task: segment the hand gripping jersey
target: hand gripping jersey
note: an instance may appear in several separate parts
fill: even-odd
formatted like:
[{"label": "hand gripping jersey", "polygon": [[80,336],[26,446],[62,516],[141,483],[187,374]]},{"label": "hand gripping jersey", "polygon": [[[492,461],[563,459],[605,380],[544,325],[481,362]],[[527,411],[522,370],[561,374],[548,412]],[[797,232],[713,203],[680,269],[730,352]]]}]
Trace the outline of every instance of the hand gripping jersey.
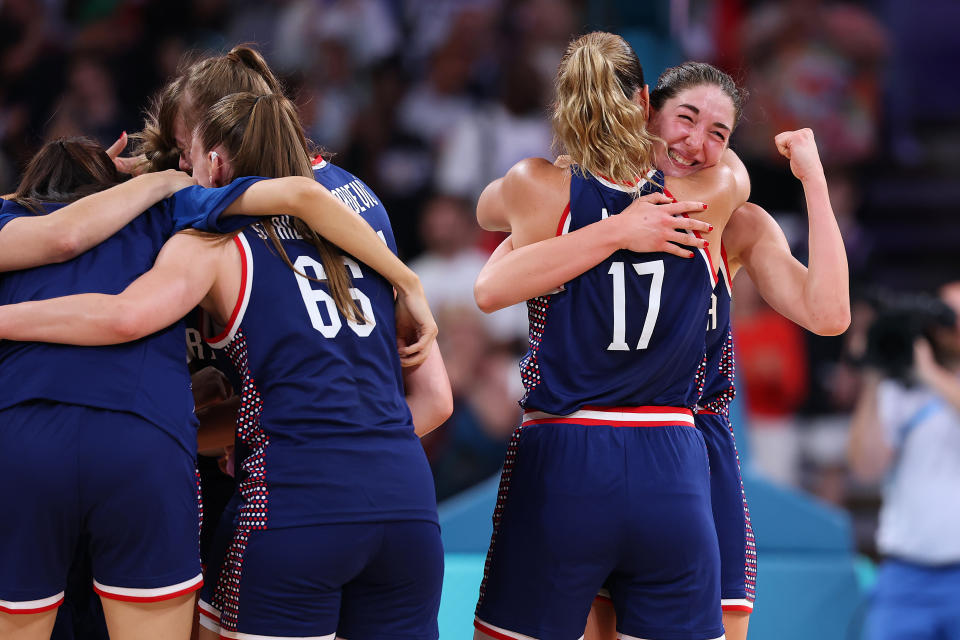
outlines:
[{"label": "hand gripping jersey", "polygon": [[[251,226],[234,238],[244,266],[242,291],[228,326],[219,335],[207,338],[214,348],[223,349],[243,379],[241,407],[238,425],[238,482],[244,501],[239,518],[239,528],[283,527],[326,523],[437,519],[432,477],[404,398],[396,340],[393,290],[390,284],[369,268],[349,258],[344,259],[352,280],[351,294],[364,314],[363,321],[348,320],[339,313],[325,285],[295,273],[280,259],[260,224]],[[369,222],[392,250],[396,250],[387,212],[360,180],[333,165],[319,163],[317,179]],[[324,270],[314,245],[302,240],[288,217],[273,218],[277,232],[291,261],[302,275],[324,279]]]},{"label": "hand gripping jersey", "polygon": [[[90,347],[27,342],[0,341],[0,409],[31,400],[44,400],[135,413],[168,432],[189,452],[196,452],[196,428],[189,376],[183,358],[184,325],[181,321],[149,336],[121,345]],[[117,294],[151,267],[162,246],[173,233],[186,228],[231,230],[250,221],[239,216],[218,222],[221,212],[236,198],[223,189],[187,188],[148,209],[107,240],[70,261],[0,275],[0,305],[84,293]],[[0,209],[0,230],[13,219],[35,214],[14,201],[4,200]],[[45,214],[63,208],[64,204],[44,204]]]},{"label": "hand gripping jersey", "polygon": [[[595,267],[564,285],[561,291],[528,301],[530,332],[529,351],[520,363],[526,394],[521,402],[524,409],[565,416],[583,408],[661,406],[693,408],[698,398],[696,374],[704,355],[704,327],[716,278],[707,253],[701,250],[691,259],[664,253],[640,254],[621,249]],[[572,174],[569,207],[561,221],[558,234],[572,231],[620,212],[632,202],[634,189],[576,170]],[[641,191],[641,196],[663,189],[663,174],[651,171]]]}]

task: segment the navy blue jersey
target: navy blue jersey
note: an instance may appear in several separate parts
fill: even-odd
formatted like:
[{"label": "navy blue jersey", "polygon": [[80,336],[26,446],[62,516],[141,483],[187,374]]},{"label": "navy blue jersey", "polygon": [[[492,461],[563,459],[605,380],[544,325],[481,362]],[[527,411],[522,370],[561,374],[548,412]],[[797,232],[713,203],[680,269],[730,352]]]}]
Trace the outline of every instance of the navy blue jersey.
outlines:
[{"label": "navy blue jersey", "polygon": [[731,308],[731,280],[724,250],[721,245],[722,260],[718,282],[711,297],[711,306],[708,314],[705,364],[703,374],[703,390],[699,405],[706,410],[726,416],[729,415],[729,406],[735,395],[735,361],[730,314]]},{"label": "navy blue jersey", "polygon": [[[0,409],[31,400],[44,400],[135,413],[165,430],[190,452],[196,451],[196,430],[189,376],[183,355],[184,325],[181,321],[142,339],[121,345],[90,347],[28,342],[0,341]],[[229,197],[223,190],[190,187],[148,209],[104,242],[67,262],[0,274],[0,305],[83,293],[117,294],[151,267],[164,242],[177,230],[188,227],[211,229],[222,211],[236,196]],[[0,211],[0,231],[10,220],[35,214],[13,201],[3,201]],[[63,208],[64,204],[46,204],[44,214]],[[219,226],[240,224],[249,220],[230,218]]]},{"label": "navy blue jersey", "polygon": [[[244,500],[238,520],[240,529],[283,527],[326,523],[404,520],[437,520],[432,476],[405,400],[396,341],[393,289],[389,283],[365,265],[345,257],[352,280],[351,294],[364,314],[364,321],[348,320],[338,312],[326,286],[297,274],[280,259],[259,223],[242,231],[234,241],[242,256],[243,283],[233,316],[221,333],[208,339],[215,348],[223,348],[243,377],[242,398],[237,434],[243,452],[238,471],[239,490]],[[323,162],[317,168],[317,179],[367,220],[395,253],[396,247],[386,211],[368,188],[351,174]],[[323,269],[317,249],[303,239],[286,216],[272,219],[290,260],[300,272],[323,280]]]},{"label": "navy blue jersey", "polygon": [[[521,403],[524,408],[562,416],[588,406],[617,407],[656,406],[693,407],[697,400],[696,372],[704,357],[704,327],[715,279],[708,255],[702,251],[691,260],[666,253],[636,253],[620,249],[595,267],[564,285],[562,291],[528,301],[531,347],[521,362],[521,372],[527,392]],[[574,231],[621,211],[633,201],[633,187],[623,187],[598,176],[572,174],[569,206],[559,232]],[[640,195],[662,189],[663,173],[651,171]]]}]

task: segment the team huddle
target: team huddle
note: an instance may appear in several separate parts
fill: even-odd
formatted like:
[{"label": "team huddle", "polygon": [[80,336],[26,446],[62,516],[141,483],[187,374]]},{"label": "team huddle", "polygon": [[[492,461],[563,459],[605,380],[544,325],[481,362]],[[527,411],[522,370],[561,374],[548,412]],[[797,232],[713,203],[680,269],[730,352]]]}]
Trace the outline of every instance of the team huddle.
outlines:
[{"label": "team huddle", "polygon": [[[10,516],[0,522],[0,636],[20,640],[49,639],[74,556],[87,553],[111,638],[187,638],[197,618],[200,638],[393,640],[437,638],[443,558],[433,481],[419,438],[449,418],[453,399],[420,279],[399,260],[388,213],[370,187],[310,147],[294,108],[260,54],[240,46],[229,53],[195,62],[164,88],[151,107],[135,156],[122,158],[85,139],[54,140],[39,151],[0,210],[0,475],[11,497]],[[525,159],[485,189],[476,207],[480,226],[510,233],[480,273],[474,295],[484,312],[527,301],[530,349],[521,362],[523,415],[506,455],[474,625],[476,638],[562,640],[615,638],[681,640],[744,638],[755,595],[756,551],[729,418],[734,372],[730,285],[742,266],[774,309],[815,333],[842,333],[849,321],[846,259],[811,131],[781,133],[774,142],[805,189],[810,225],[809,268],[794,259],[781,230],[766,211],[748,202],[750,176],[728,145],[745,97],[726,74],[705,63],[689,63],[667,70],[649,92],[638,57],[621,37],[593,32],[571,42],[558,70],[553,125],[564,155],[555,161]],[[198,421],[183,350],[188,318],[236,387],[236,417],[225,430]],[[214,541],[199,557],[198,428],[200,440],[234,448],[236,491],[216,523]]]}]

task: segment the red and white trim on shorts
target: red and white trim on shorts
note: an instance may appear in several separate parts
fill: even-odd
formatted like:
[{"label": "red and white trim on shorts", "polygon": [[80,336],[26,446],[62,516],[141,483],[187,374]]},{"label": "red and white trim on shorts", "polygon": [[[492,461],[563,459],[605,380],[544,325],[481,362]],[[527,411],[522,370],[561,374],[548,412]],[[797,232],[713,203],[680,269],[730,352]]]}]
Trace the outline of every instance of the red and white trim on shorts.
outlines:
[{"label": "red and white trim on shorts", "polygon": [[219,634],[221,630],[220,623],[220,611],[202,599],[198,599],[198,618],[200,626]]},{"label": "red and white trim on shorts", "polygon": [[626,407],[598,407],[587,406],[570,414],[561,416],[537,411],[526,411],[522,422],[524,426],[543,423],[572,423],[586,425],[606,425],[620,427],[651,427],[680,425],[694,427],[695,424],[692,411],[686,408],[654,406]]},{"label": "red and white trim on shorts", "polygon": [[102,597],[120,601],[146,603],[168,600],[193,592],[201,588],[203,584],[202,573],[193,578],[170,586],[149,589],[120,587],[105,585],[94,579],[93,583],[94,591]]},{"label": "red and white trim on shorts", "polygon": [[221,333],[210,338],[205,338],[213,348],[222,349],[232,341],[243,320],[249,301],[252,289],[253,269],[253,261],[249,243],[242,232],[233,238],[241,257],[241,281],[239,295],[229,320]]},{"label": "red and white trim on shorts", "polygon": [[749,599],[744,598],[742,599],[721,599],[721,607],[724,612],[733,611],[750,613],[753,611],[754,605],[753,601]]},{"label": "red and white trim on shorts", "polygon": [[54,609],[60,606],[64,599],[64,592],[61,592],[53,596],[46,598],[28,601],[8,601],[0,599],[0,612],[9,614],[22,615],[36,614]]},{"label": "red and white trim on shorts", "polygon": [[287,636],[273,636],[249,634],[223,630],[220,630],[220,638],[228,640],[336,640],[336,633],[332,633],[328,635],[320,636],[312,636],[308,637],[300,636],[293,637]]},{"label": "red and white trim on shorts", "polygon": [[[475,617],[474,624],[475,628],[488,636],[497,640],[538,640],[537,638],[498,627],[482,621],[479,617]],[[583,636],[579,639],[583,640]]]}]

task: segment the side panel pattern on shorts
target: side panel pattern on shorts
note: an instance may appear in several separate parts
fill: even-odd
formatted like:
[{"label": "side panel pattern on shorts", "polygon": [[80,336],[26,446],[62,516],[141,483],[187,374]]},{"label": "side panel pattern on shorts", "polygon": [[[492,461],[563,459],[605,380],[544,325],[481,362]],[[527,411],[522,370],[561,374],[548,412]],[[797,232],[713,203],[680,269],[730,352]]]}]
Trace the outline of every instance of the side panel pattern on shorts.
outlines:
[{"label": "side panel pattern on shorts", "polygon": [[519,442],[524,426],[520,425],[515,430],[512,436],[506,452],[504,465],[501,475],[496,503],[492,518],[493,530],[485,562],[482,581],[480,587],[477,608],[482,604],[485,596],[488,577],[495,545],[509,491],[512,472],[515,465],[519,447]]},{"label": "side panel pattern on shorts", "polygon": [[223,565],[212,603],[221,613],[220,623],[222,628],[231,631],[236,631],[239,601],[239,588],[244,554],[251,530],[266,529],[268,518],[268,496],[265,468],[265,452],[270,443],[270,439],[262,428],[260,420],[263,408],[263,402],[249,367],[246,338],[242,327],[226,348],[226,352],[243,379],[241,402],[237,422],[237,437],[249,447],[250,453],[242,463],[242,469],[248,474],[238,488],[244,500],[238,516],[237,528]]}]

